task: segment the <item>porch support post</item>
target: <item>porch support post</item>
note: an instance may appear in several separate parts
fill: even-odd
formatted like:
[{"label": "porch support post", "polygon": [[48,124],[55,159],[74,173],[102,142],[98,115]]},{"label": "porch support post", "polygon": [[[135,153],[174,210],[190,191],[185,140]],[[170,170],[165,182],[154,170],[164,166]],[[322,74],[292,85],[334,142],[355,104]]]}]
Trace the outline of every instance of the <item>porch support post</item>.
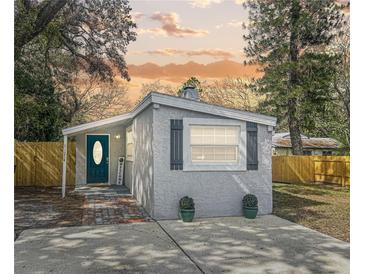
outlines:
[{"label": "porch support post", "polygon": [[62,181],[62,198],[64,198],[66,193],[66,180],[67,162],[67,146],[68,136],[66,135],[64,135],[63,148],[63,164]]}]

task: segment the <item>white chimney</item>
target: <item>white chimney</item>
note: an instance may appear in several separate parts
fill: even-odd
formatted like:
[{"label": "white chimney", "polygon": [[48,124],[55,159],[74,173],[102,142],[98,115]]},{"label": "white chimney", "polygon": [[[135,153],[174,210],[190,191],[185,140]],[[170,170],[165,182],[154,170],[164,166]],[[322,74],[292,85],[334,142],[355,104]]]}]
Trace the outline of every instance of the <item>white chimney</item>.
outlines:
[{"label": "white chimney", "polygon": [[195,87],[191,86],[187,86],[185,87],[184,87],[182,92],[181,95],[182,98],[191,99],[191,100],[200,101],[200,98],[199,93],[196,89]]}]

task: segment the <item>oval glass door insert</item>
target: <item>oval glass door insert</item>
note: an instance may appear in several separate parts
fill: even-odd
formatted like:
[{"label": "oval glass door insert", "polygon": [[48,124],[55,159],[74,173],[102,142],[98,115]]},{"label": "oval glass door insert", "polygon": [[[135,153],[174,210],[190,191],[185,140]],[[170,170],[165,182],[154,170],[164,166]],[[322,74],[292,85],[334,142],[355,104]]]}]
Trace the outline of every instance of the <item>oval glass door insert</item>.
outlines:
[{"label": "oval glass door insert", "polygon": [[101,141],[97,141],[94,143],[93,150],[93,159],[96,165],[98,165],[100,164],[102,160],[103,152],[102,146],[100,142]]}]

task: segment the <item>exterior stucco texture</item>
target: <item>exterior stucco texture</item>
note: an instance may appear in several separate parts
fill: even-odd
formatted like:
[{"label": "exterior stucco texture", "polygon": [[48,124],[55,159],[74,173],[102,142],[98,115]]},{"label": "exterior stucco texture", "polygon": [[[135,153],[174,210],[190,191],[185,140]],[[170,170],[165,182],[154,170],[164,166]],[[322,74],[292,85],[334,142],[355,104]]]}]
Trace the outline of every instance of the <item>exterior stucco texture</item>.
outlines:
[{"label": "exterior stucco texture", "polygon": [[[194,199],[196,210],[196,217],[242,216],[242,199],[245,194],[252,193],[258,197],[259,205],[259,214],[268,214],[272,212],[271,148],[272,133],[266,125],[258,124],[258,170],[246,171],[202,171],[170,170],[170,119],[198,118],[223,119],[228,119],[224,117],[170,107],[162,105],[156,106],[151,105],[135,117],[132,121],[127,124],[87,132],[94,134],[101,133],[110,135],[110,184],[115,184],[117,175],[117,158],[125,155],[125,128],[131,125],[133,129],[134,151],[134,161],[126,161],[124,182],[138,202],[142,205],[151,216],[157,219],[178,219],[178,203],[181,197],[188,195]],[[82,185],[86,183],[86,171],[85,134],[78,134],[76,138],[76,185]],[[190,149],[184,146],[183,150]],[[114,137],[120,135],[119,139]]]},{"label": "exterior stucco texture", "polygon": [[170,119],[197,118],[223,118],[221,117],[164,106],[161,106],[157,109],[153,109],[153,156],[154,194],[153,217],[157,219],[174,219],[178,218],[178,203],[180,198],[187,195],[194,199],[196,211],[196,217],[239,216],[242,215],[242,199],[245,194],[252,193],[258,197],[259,205],[259,214],[268,214],[272,212],[271,148],[271,143],[272,133],[269,132],[266,125],[258,125],[258,170],[248,171],[196,171],[170,170]]},{"label": "exterior stucco texture", "polygon": [[150,106],[133,119],[132,128],[133,126],[134,152],[134,158],[133,162],[127,162],[126,170],[126,174],[131,174],[129,180],[132,181],[126,185],[130,188],[132,194],[136,199],[145,209],[150,215],[153,215],[153,203],[154,199],[153,184],[153,150],[152,146],[153,138],[153,108]]}]

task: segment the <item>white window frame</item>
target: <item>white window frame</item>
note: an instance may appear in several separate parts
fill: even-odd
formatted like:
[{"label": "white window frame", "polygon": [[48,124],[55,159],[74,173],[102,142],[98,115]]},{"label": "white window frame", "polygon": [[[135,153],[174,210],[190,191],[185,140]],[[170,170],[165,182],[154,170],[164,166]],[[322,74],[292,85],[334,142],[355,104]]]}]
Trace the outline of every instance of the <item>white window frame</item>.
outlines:
[{"label": "white window frame", "polygon": [[[125,132],[126,139],[125,137],[126,143],[125,153],[126,155],[126,161],[134,161],[134,156],[135,152],[134,145],[134,134],[132,125],[130,125],[130,126],[126,128],[126,134]],[[128,156],[127,154],[127,150],[128,144],[133,144],[132,155],[133,156]],[[128,143],[128,139],[127,137],[129,130],[131,133],[131,137],[132,143]]]},{"label": "white window frame", "polygon": [[[195,118],[183,118],[183,161],[184,159],[183,171],[246,171],[246,124],[244,121],[240,121],[228,119],[217,119]],[[229,162],[218,162],[220,163],[212,162],[192,162],[191,155],[191,126],[235,126],[239,127],[238,157],[238,162],[233,163]]]}]

